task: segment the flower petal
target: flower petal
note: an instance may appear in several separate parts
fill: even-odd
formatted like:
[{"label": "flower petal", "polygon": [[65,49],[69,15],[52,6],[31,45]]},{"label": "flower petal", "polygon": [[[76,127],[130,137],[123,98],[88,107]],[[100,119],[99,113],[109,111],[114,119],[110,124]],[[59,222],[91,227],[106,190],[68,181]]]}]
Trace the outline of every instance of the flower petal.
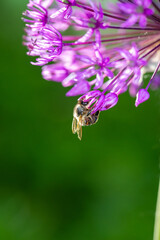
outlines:
[{"label": "flower petal", "polygon": [[60,82],[63,81],[64,78],[67,77],[68,73],[68,70],[62,66],[60,66],[57,64],[49,64],[51,65],[46,65],[42,67],[42,75],[45,80]]},{"label": "flower petal", "polygon": [[94,30],[92,28],[88,30],[85,34],[86,35],[84,35],[75,42],[76,43],[86,42],[87,40],[91,38],[91,37],[94,32]]},{"label": "flower petal", "polygon": [[133,14],[128,18],[129,19],[120,26],[125,27],[130,27],[134,25],[137,21],[138,19],[138,15],[134,14]]},{"label": "flower petal", "polygon": [[139,24],[141,28],[145,28],[147,24],[147,19],[145,15],[143,13],[140,17],[139,22]]},{"label": "flower petal", "polygon": [[90,86],[88,82],[84,80],[82,81],[81,81],[74,85],[73,88],[66,93],[66,96],[75,96],[79,95],[84,94],[90,90]]},{"label": "flower petal", "polygon": [[103,72],[99,71],[96,76],[96,81],[94,89],[97,89],[101,87],[103,83],[104,78],[102,73]]},{"label": "flower petal", "polygon": [[143,3],[144,8],[147,8],[151,5],[152,1],[153,0],[144,0]]}]

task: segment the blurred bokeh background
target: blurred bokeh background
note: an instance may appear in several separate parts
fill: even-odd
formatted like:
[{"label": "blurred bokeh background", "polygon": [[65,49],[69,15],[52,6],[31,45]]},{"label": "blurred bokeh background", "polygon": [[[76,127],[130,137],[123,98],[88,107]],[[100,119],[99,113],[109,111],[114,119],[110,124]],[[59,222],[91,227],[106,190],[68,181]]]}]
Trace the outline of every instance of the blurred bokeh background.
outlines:
[{"label": "blurred bokeh background", "polygon": [[150,100],[135,109],[133,99],[126,93],[121,96],[118,105],[112,109],[101,114],[99,121],[95,126],[83,128],[83,138],[81,142],[71,131],[72,114],[73,108],[76,103],[76,98],[66,98],[65,94],[67,90],[62,87],[60,83],[48,82],[42,79],[40,68],[30,64],[31,58],[26,55],[26,48],[22,46],[23,24],[21,20],[21,14],[26,8],[27,0],[2,0],[0,17],[1,23],[0,39],[1,53],[0,109],[1,113],[0,124],[0,222],[0,240],[7,240],[126,240],[148,240],[152,239],[159,170],[160,142],[160,91],[152,92]]}]

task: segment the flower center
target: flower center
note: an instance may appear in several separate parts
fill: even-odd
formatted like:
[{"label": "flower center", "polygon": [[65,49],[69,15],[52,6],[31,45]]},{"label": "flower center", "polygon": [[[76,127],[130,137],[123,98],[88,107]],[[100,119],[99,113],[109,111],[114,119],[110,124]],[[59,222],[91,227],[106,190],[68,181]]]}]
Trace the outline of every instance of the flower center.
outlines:
[{"label": "flower center", "polygon": [[144,12],[144,8],[142,6],[138,6],[136,10],[136,13],[141,14]]}]

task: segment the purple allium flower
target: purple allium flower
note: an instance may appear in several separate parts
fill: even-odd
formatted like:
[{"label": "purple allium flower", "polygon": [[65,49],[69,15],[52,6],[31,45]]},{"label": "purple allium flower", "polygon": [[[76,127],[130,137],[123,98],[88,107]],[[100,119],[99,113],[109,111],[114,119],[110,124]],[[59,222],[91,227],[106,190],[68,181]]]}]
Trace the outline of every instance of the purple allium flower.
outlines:
[{"label": "purple allium flower", "polygon": [[[81,127],[91,125],[98,121],[99,113],[108,109],[116,105],[118,101],[118,96],[128,90],[131,96],[136,98],[136,107],[140,104],[149,99],[149,88],[156,89],[160,86],[159,74],[160,62],[160,28],[159,24],[160,20],[160,5],[154,0],[119,0],[118,4],[113,4],[111,9],[103,8],[99,1],[90,0],[86,2],[85,0],[78,1],[74,0],[30,0],[23,19],[26,25],[25,29],[24,44],[28,49],[27,54],[31,56],[37,56],[36,62],[32,62],[32,64],[42,66],[42,75],[45,80],[61,82],[63,87],[70,87],[65,96],[72,96],[83,95],[79,98],[75,109],[79,109],[78,116],[74,111],[73,132],[77,132],[79,138],[81,139]],[[148,83],[144,82],[143,74],[149,72],[154,72]]]},{"label": "purple allium flower", "polygon": [[[116,60],[114,64],[117,68],[121,67],[126,66],[126,69],[121,76],[119,80],[121,80],[122,80],[123,83],[125,79],[126,81],[132,74],[132,77],[130,81],[130,92],[132,96],[135,96],[138,90],[138,89],[141,85],[140,76],[141,78],[141,68],[146,65],[146,61],[144,59],[140,58],[139,54],[138,49],[135,43],[133,41],[132,46],[129,50],[127,50],[122,48],[117,49],[117,50],[123,59],[120,60],[122,61],[116,62]],[[122,81],[118,81],[120,82]]]},{"label": "purple allium flower", "polygon": [[48,17],[48,13],[46,9],[42,6],[41,5],[36,3],[36,2],[30,0],[29,4],[27,5],[29,10],[27,10],[22,14],[26,17],[22,20],[27,23],[26,26],[30,28],[32,28],[33,31],[37,31],[41,30],[42,27],[46,25]]},{"label": "purple allium flower", "polygon": [[33,65],[37,65],[41,66],[48,63],[49,62],[54,60],[57,55],[60,55],[62,51],[62,37],[60,33],[52,26],[50,26],[48,25],[41,30],[40,34],[40,38],[33,41],[32,44],[33,48],[28,54],[32,56],[40,56],[40,58],[36,58],[37,62],[32,62]]},{"label": "purple allium flower", "polygon": [[[89,77],[96,74],[95,86],[94,89],[97,89],[101,87],[103,83],[104,77],[105,76],[109,76],[107,77],[112,78],[114,76],[112,71],[108,68],[112,66],[110,63],[110,61],[109,57],[103,58],[102,54],[101,53],[97,47],[95,49],[95,56],[96,56],[95,60],[90,58],[89,56],[82,55],[78,55],[77,58],[83,62],[86,62],[84,63],[89,64],[91,72],[92,75]],[[93,65],[94,67],[94,68],[92,67]]]},{"label": "purple allium flower", "polygon": [[[82,90],[78,91],[77,90],[78,85],[80,90],[83,83],[83,86],[85,86],[83,93],[89,91],[90,87],[93,85],[95,85],[94,89],[100,88],[101,87],[103,83],[104,77],[108,76],[110,78],[114,77],[112,71],[108,68],[112,65],[109,62],[109,58],[105,58],[103,59],[102,55],[98,49],[95,49],[95,55],[93,59],[85,55],[76,55],[76,60],[79,60],[82,64],[80,70],[73,72],[66,77],[62,82],[63,87],[71,86],[75,84],[77,85],[68,93],[67,92],[67,96],[74,96],[82,94]],[[95,76],[95,79],[87,84],[85,80],[93,76]]]},{"label": "purple allium flower", "polygon": [[117,50],[123,59],[119,62],[115,62],[114,64],[117,68],[121,66],[121,67],[126,65],[126,66],[129,71],[134,73],[134,80],[136,81],[140,76],[140,68],[146,65],[146,61],[141,58],[140,58],[139,54],[138,49],[135,43],[133,42],[130,49],[128,50],[121,48],[117,48]]},{"label": "purple allium flower", "polygon": [[134,1],[129,1],[118,3],[118,8],[124,13],[128,15],[128,19],[121,25],[124,27],[128,27],[132,26],[138,21],[141,28],[144,28],[147,24],[147,17],[148,17],[153,14],[154,11],[150,8],[149,8],[152,2],[152,0],[132,0]]},{"label": "purple allium flower", "polygon": [[100,29],[104,29],[108,28],[109,24],[109,23],[105,21],[103,11],[101,4],[100,2],[98,8],[95,3],[90,0],[91,1],[89,1],[93,10],[94,14],[87,14],[85,18],[81,18],[81,19],[78,17],[73,18],[80,26],[84,27],[89,30],[86,32],[87,33],[75,42],[77,43],[86,42],[87,40],[91,38],[94,33],[95,33],[95,39],[97,46],[100,46],[101,44],[101,36]]}]

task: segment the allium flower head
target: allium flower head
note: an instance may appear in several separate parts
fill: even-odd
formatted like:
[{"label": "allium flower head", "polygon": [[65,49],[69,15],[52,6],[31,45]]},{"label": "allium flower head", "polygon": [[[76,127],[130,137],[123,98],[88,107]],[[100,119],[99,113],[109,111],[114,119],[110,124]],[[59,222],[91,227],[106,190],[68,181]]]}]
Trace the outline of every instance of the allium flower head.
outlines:
[{"label": "allium flower head", "polygon": [[[160,80],[158,71],[160,67],[160,6],[157,0],[119,0],[117,4],[113,5],[111,10],[102,7],[100,1],[88,0],[89,1],[81,0],[30,0],[27,6],[28,9],[23,13],[24,17],[23,19],[26,25],[25,29],[24,44],[28,49],[28,55],[33,56],[37,56],[36,62],[30,62],[34,65],[42,66],[42,74],[43,78],[49,81],[54,81],[61,82],[63,87],[70,87],[65,96],[74,96],[81,95],[74,109],[74,116],[72,128],[73,132],[78,134],[80,140],[82,136],[82,126],[87,126],[97,123],[100,112],[113,108],[117,104],[119,95],[129,90],[130,95],[136,98],[135,105],[137,106],[150,98],[150,88],[155,89],[160,88]],[[151,70],[153,73],[148,83],[144,81],[143,74]]]}]

